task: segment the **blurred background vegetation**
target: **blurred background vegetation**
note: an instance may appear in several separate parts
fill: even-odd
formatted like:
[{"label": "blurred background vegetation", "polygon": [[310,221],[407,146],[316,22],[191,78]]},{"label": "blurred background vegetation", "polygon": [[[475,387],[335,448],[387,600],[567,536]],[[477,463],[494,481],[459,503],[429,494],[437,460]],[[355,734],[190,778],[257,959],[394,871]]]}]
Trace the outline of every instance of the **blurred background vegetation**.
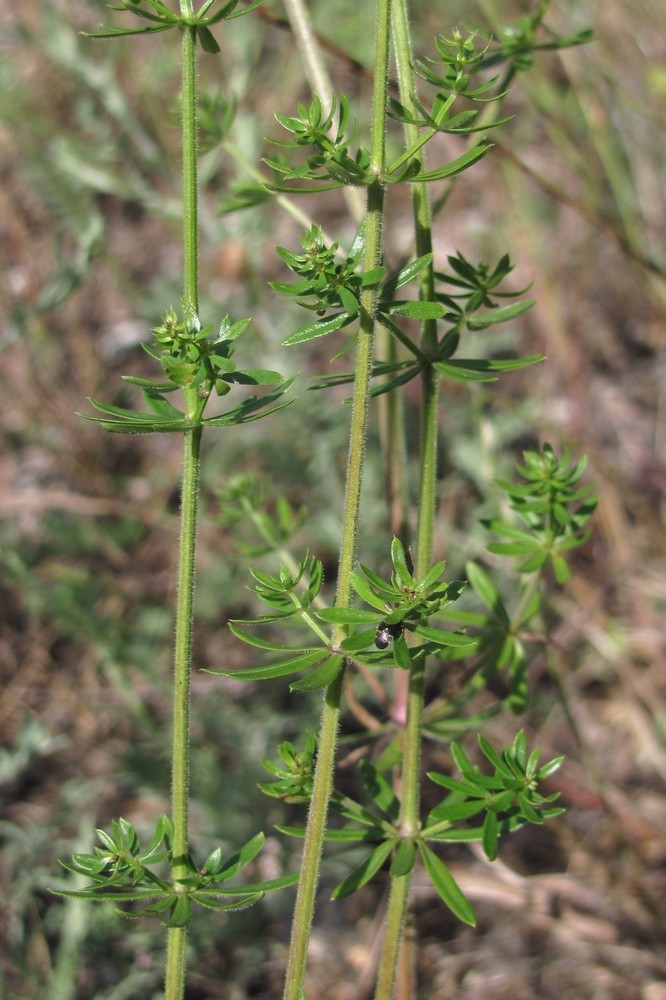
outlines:
[{"label": "blurred background vegetation", "polygon": [[[573,579],[552,601],[554,640],[529,666],[533,692],[526,718],[494,720],[489,735],[507,742],[521,723],[547,756],[568,755],[557,787],[569,812],[550,827],[517,833],[492,868],[467,850],[453,856],[454,871],[479,912],[479,929],[462,928],[417,884],[415,924],[420,942],[420,998],[664,1000],[666,975],[666,690],[664,612],[666,606],[664,272],[666,65],[666,12],[659,0],[558,0],[545,22],[563,36],[593,26],[598,38],[586,47],[543,56],[513,84],[507,108],[515,118],[496,133],[494,152],[459,181],[434,229],[438,259],[457,250],[492,264],[507,248],[516,262],[515,288],[531,282],[538,305],[518,322],[500,328],[493,351],[546,354],[547,363],[488,385],[446,387],[437,552],[454,575],[468,556],[482,557],[487,539],[476,520],[496,502],[491,480],[510,471],[521,450],[544,440],[588,456],[602,495],[593,538],[577,559]],[[165,435],[138,439],[107,435],[75,416],[89,394],[115,403],[133,398],[118,376],[145,371],[141,341],[180,294],[178,48],[170,34],[124,43],[88,41],[79,32],[97,28],[105,9],[93,0],[27,0],[2,6],[0,77],[0,223],[1,295],[0,606],[0,998],[111,1000],[159,995],[161,931],[150,923],[124,923],[108,908],[54,897],[59,857],[90,848],[90,831],[120,815],[147,829],[168,806],[169,652],[176,544],[180,442]],[[223,55],[201,60],[201,84],[211,123],[202,140],[202,316],[252,317],[251,349],[264,366],[302,373],[297,403],[267,422],[208,436],[206,443],[195,668],[246,662],[225,627],[227,618],[253,612],[244,564],[234,541],[253,537],[230,513],[225,495],[235,475],[257,476],[270,503],[283,493],[295,508],[308,507],[295,551],[311,548],[334,573],[347,434],[344,394],[307,392],[308,376],[329,370],[329,344],[288,352],[279,343],[303,318],[277,305],[266,281],[284,277],[274,244],[296,247],[304,225],[279,203],[221,215],[220,202],[266,151],[264,135],[278,136],[273,111],[290,112],[309,92],[278,2],[268,1],[260,11],[217,32]],[[277,742],[316,724],[318,697],[289,696],[283,685],[244,685],[194,672],[193,837],[196,849],[234,848],[262,827],[269,836],[265,877],[294,862],[298,852],[270,832],[288,814],[253,789]],[[287,893],[231,918],[203,915],[193,923],[188,1000],[271,1000],[279,995],[291,899]],[[313,943],[311,996],[320,1000],[363,1000],[385,891],[380,881],[361,895],[327,908]],[[362,123],[372,74],[372,4],[317,0],[310,5],[336,89],[347,92]],[[415,42],[428,55],[433,35],[472,24],[489,31],[532,8],[519,0],[415,1]],[[388,557],[381,463],[371,450],[360,553],[365,562]],[[293,205],[348,245],[355,229],[336,193],[326,200],[302,198]],[[388,265],[409,251],[408,191],[390,191]],[[448,767],[447,745],[427,746],[427,766]],[[340,877],[332,859],[323,890]]]}]

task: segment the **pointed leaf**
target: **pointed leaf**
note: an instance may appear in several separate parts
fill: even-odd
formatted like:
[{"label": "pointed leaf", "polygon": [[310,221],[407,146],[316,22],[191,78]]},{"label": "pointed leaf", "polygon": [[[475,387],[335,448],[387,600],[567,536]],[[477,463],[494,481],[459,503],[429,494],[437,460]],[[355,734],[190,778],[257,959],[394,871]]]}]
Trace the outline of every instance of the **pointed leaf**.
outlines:
[{"label": "pointed leaf", "polygon": [[210,54],[216,54],[220,52],[220,47],[210,30],[205,25],[197,25],[197,37],[203,50]]},{"label": "pointed leaf", "polygon": [[252,893],[245,893],[241,898],[224,899],[216,898],[214,894],[209,890],[204,888],[196,891],[192,894],[194,899],[201,905],[209,909],[220,911],[228,911],[244,909],[254,904],[263,898],[264,893],[260,892]]},{"label": "pointed leaf", "polygon": [[[340,624],[365,624],[376,623],[377,619],[377,613],[361,609],[345,608],[331,608],[318,610],[315,615],[321,620],[329,623]],[[381,605],[381,610],[383,610],[383,605]]]},{"label": "pointed leaf", "polygon": [[234,635],[243,641],[257,648],[279,652],[312,652],[319,647],[311,646],[286,646],[280,643],[272,642],[252,633],[242,630],[234,620],[227,621],[227,626]]},{"label": "pointed leaf", "polygon": [[469,367],[464,367],[455,364],[451,361],[443,362],[434,362],[435,369],[441,374],[455,381],[492,382],[497,380],[496,376],[475,370]]},{"label": "pointed leaf", "polygon": [[403,545],[397,537],[393,537],[391,545],[391,558],[394,569],[400,582],[405,589],[412,589],[416,587],[416,582],[408,566]]},{"label": "pointed leaf", "polygon": [[342,656],[336,655],[330,657],[326,660],[314,671],[306,677],[299,681],[295,682],[290,685],[290,690],[295,691],[309,691],[328,686],[337,676],[343,665],[343,660]]},{"label": "pointed leaf", "polygon": [[412,839],[402,839],[399,842],[390,867],[390,873],[393,878],[401,877],[410,873],[413,869],[416,857],[416,842]]},{"label": "pointed leaf", "polygon": [[394,638],[393,645],[393,658],[398,667],[404,670],[410,670],[412,666],[412,660],[411,655],[403,634],[401,633]]},{"label": "pointed leaf", "polygon": [[488,328],[489,326],[501,323],[520,315],[530,309],[536,303],[534,299],[522,300],[493,310],[481,315],[475,315],[466,319],[466,324],[470,330],[479,330]]},{"label": "pointed leaf", "polygon": [[488,575],[475,563],[468,561],[465,567],[470,584],[477,595],[490,611],[508,627],[511,623],[510,616],[499,591]]},{"label": "pointed leaf", "polygon": [[177,896],[175,901],[172,905],[170,916],[168,921],[164,921],[164,925],[170,927],[185,927],[191,922],[192,916],[192,911],[191,900],[188,894],[182,894]]},{"label": "pointed leaf", "polygon": [[326,652],[320,649],[308,654],[300,654],[282,661],[261,667],[230,670],[206,670],[207,673],[225,676],[239,680],[251,681],[271,679],[284,676],[307,669],[320,661]]},{"label": "pointed leaf", "polygon": [[359,771],[365,788],[379,809],[392,820],[398,820],[400,809],[400,802],[389,783],[374,766],[363,760],[359,764]]},{"label": "pointed leaf", "polygon": [[434,319],[443,317],[446,311],[442,305],[436,302],[421,300],[407,300],[403,301],[384,303],[380,303],[379,309],[380,315],[396,315],[419,319]]},{"label": "pointed leaf", "polygon": [[[386,602],[399,599],[400,593],[378,577],[369,582],[366,578],[367,572],[363,567],[365,576],[355,572],[350,575],[350,581],[353,588],[356,592],[365,602],[383,613],[386,609]],[[379,594],[374,592],[379,589]]]},{"label": "pointed leaf", "polygon": [[360,865],[335,888],[332,894],[332,900],[344,898],[354,893],[364,885],[379,871],[390,855],[394,847],[394,841],[388,840],[377,846],[364,862]]},{"label": "pointed leaf", "polygon": [[225,881],[233,877],[239,870],[250,862],[260,852],[265,840],[264,834],[260,832],[243,845],[232,857],[230,857],[217,873],[218,881]]},{"label": "pointed leaf", "polygon": [[397,289],[410,282],[432,263],[433,257],[433,253],[428,253],[411,262],[404,267],[395,275],[388,280],[382,290],[382,297],[386,296],[387,298],[393,294]]},{"label": "pointed leaf", "polygon": [[498,820],[496,812],[489,810],[486,814],[483,825],[482,840],[482,845],[484,852],[490,861],[494,861],[497,857],[498,835]]},{"label": "pointed leaf", "polygon": [[418,625],[411,628],[410,630],[420,637],[426,639],[439,645],[451,647],[468,647],[470,652],[478,646],[478,640],[462,634],[433,628],[425,626]]},{"label": "pointed leaf", "polygon": [[320,319],[313,323],[308,324],[298,329],[283,341],[283,346],[290,346],[306,342],[328,334],[342,328],[350,322],[354,318],[345,312],[341,312],[328,319]]},{"label": "pointed leaf", "polygon": [[410,180],[419,181],[430,181],[442,179],[449,177],[461,172],[469,167],[488,153],[493,146],[484,140],[456,159],[448,164],[438,169],[419,173]]},{"label": "pointed leaf", "polygon": [[419,848],[426,870],[437,893],[454,915],[463,922],[471,926],[476,926],[476,916],[473,909],[445,865],[433,851],[424,843],[420,840]]}]

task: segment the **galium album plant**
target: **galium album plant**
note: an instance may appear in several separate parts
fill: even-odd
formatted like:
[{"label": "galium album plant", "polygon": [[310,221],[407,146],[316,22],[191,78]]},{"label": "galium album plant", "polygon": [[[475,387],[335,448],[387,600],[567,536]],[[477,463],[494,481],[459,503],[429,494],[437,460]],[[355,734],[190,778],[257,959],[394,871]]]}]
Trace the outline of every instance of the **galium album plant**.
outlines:
[{"label": "galium album plant", "polygon": [[[510,746],[498,750],[479,734],[480,764],[456,740],[450,743],[454,773],[429,772],[425,780],[441,789],[441,799],[424,814],[421,804],[423,739],[452,740],[504,708],[522,711],[528,695],[527,645],[548,640],[539,622],[544,580],[568,578],[568,553],[585,542],[596,500],[591,485],[580,485],[586,463],[557,456],[550,446],[525,452],[517,481],[498,483],[516,519],[490,519],[488,551],[518,563],[514,593],[505,597],[481,564],[468,562],[465,580],[452,580],[433,547],[441,383],[489,381],[542,360],[537,354],[522,358],[496,358],[492,327],[517,317],[533,304],[509,284],[513,265],[506,253],[496,261],[471,261],[460,252],[436,262],[432,248],[431,182],[453,182],[493,148],[487,135],[510,120],[496,111],[516,73],[529,68],[537,51],[582,43],[589,33],[563,39],[542,30],[547,1],[495,39],[454,30],[435,39],[433,54],[418,60],[411,51],[407,0],[378,0],[370,136],[363,145],[348,98],[340,93],[328,105],[318,93],[291,113],[275,113],[283,134],[270,140],[278,152],[265,158],[263,180],[242,181],[223,200],[225,211],[281,198],[354,187],[365,195],[365,215],[348,249],[328,237],[313,218],[298,248],[276,250],[292,278],[272,283],[274,292],[306,309],[309,318],[284,340],[287,352],[329,335],[334,359],[344,358],[346,370],[316,378],[314,388],[322,394],[343,383],[351,387],[350,436],[335,593],[325,586],[322,562],[309,552],[297,554],[290,546],[301,519],[281,497],[271,517],[248,479],[230,477],[225,501],[228,524],[246,517],[258,534],[257,544],[243,550],[263,560],[250,569],[254,597],[266,610],[251,619],[229,621],[229,629],[250,648],[249,666],[226,674],[252,682],[287,682],[293,692],[323,691],[322,719],[296,743],[284,741],[261,789],[281,802],[307,806],[307,819],[279,829],[304,841],[299,872],[268,881],[234,880],[260,853],[265,835],[259,833],[227,858],[218,847],[205,858],[192,858],[188,833],[190,683],[200,449],[203,431],[243,425],[283,409],[294,380],[253,363],[252,324],[228,315],[201,315],[199,306],[197,133],[203,124],[215,142],[214,108],[197,115],[197,58],[218,53],[217,32],[233,32],[232,20],[253,10],[259,3],[181,0],[177,8],[159,0],[125,0],[110,9],[135,16],[134,25],[106,26],[92,37],[109,38],[173,31],[180,40],[182,65],[183,285],[179,304],[167,303],[146,351],[157,367],[156,377],[123,376],[144,395],[144,408],[136,410],[91,399],[95,414],[85,416],[111,433],[179,433],[183,442],[180,551],[174,647],[171,815],[160,817],[146,844],[124,818],[98,834],[101,846],[64,864],[88,883],[64,894],[114,902],[127,916],[158,915],[167,929],[165,996],[172,1000],[184,996],[186,933],[197,907],[229,911],[254,904],[265,894],[298,882],[284,992],[286,1000],[301,1000],[321,865],[327,843],[358,846],[353,866],[333,891],[334,900],[349,896],[385,868],[390,886],[383,950],[378,964],[375,999],[388,1000],[393,994],[413,869],[420,863],[442,901],[461,921],[474,925],[475,912],[446,865],[446,843],[477,841],[493,860],[501,837],[528,823],[538,825],[562,811],[541,783],[560,766],[561,758],[543,764],[520,729]],[[366,565],[358,548],[368,423],[376,415],[375,397],[383,397],[387,462],[404,451],[403,386],[412,381],[420,388],[419,492],[391,521],[385,548],[391,571]],[[402,711],[390,711],[363,737],[357,798],[337,788],[335,767],[343,704],[357,710],[356,679],[370,678],[387,693],[402,691]],[[385,202],[396,184],[411,187],[415,250],[395,270],[386,266]],[[426,163],[429,142],[439,135],[457,136],[460,152],[446,163]],[[425,671],[454,678],[447,696],[424,702]],[[475,708],[475,697],[500,676],[506,693],[489,708]],[[390,502],[408,494],[404,468],[393,463]],[[467,349],[469,334],[487,334],[486,357]],[[404,137],[401,153],[387,154],[387,128]],[[231,105],[222,104],[217,139],[223,138]],[[399,90],[389,90],[391,47]]]}]

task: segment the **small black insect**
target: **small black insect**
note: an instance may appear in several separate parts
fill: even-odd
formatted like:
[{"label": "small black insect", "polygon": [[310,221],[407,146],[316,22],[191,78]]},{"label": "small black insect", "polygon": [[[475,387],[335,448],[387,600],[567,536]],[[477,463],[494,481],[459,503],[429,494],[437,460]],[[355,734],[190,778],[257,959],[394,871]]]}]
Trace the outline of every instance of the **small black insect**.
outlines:
[{"label": "small black insect", "polygon": [[394,624],[390,625],[384,622],[380,622],[377,628],[374,641],[376,647],[381,650],[386,649],[394,638],[401,632],[401,628],[400,624]]}]

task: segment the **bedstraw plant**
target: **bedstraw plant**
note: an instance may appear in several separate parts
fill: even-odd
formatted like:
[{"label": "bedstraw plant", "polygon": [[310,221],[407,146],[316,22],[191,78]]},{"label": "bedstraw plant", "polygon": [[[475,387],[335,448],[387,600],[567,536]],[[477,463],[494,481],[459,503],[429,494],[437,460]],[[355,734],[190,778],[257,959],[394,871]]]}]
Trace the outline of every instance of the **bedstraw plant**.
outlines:
[{"label": "bedstraw plant", "polygon": [[[488,858],[496,858],[499,838],[527,823],[538,824],[562,811],[540,784],[560,766],[560,757],[542,765],[539,750],[529,750],[522,729],[503,751],[479,735],[480,764],[454,739],[505,707],[519,713],[527,703],[527,644],[549,641],[539,624],[543,582],[567,580],[567,554],[585,541],[595,502],[592,487],[580,484],[586,463],[557,457],[550,446],[525,452],[520,481],[498,483],[516,517],[488,520],[490,552],[518,561],[515,592],[505,598],[481,564],[468,562],[465,580],[449,580],[434,547],[441,383],[488,382],[541,361],[541,356],[498,358],[491,339],[493,327],[525,313],[533,301],[506,285],[513,266],[507,254],[495,262],[472,261],[459,252],[440,264],[433,255],[432,220],[446,205],[447,188],[433,210],[429,192],[432,182],[452,183],[491,151],[491,130],[510,121],[497,111],[516,73],[529,68],[538,50],[580,44],[589,33],[563,39],[542,30],[547,1],[495,39],[454,29],[436,39],[432,55],[420,60],[412,53],[407,0],[377,0],[373,96],[368,144],[360,143],[348,97],[313,94],[310,103],[274,115],[282,131],[261,169],[223,198],[225,211],[286,197],[352,188],[363,193],[366,211],[348,250],[330,239],[313,219],[298,248],[276,250],[293,278],[273,282],[273,292],[307,309],[310,319],[285,338],[286,351],[331,335],[348,369],[315,379],[316,392],[350,384],[350,432],[335,593],[329,598],[321,561],[308,552],[298,557],[289,548],[298,519],[283,499],[271,520],[245,479],[230,479],[226,503],[251,520],[260,537],[255,552],[278,558],[274,571],[252,567],[252,591],[267,610],[250,620],[228,622],[231,632],[252,649],[252,665],[229,674],[254,682],[288,678],[291,691],[324,691],[319,732],[279,746],[279,762],[264,762],[272,778],[260,787],[267,795],[308,807],[306,824],[280,827],[285,834],[303,838],[300,872],[267,881],[228,884],[262,848],[261,832],[226,859],[219,848],[198,861],[191,857],[188,832],[190,682],[200,448],[203,431],[243,425],[284,408],[293,380],[259,366],[237,367],[235,352],[252,356],[250,321],[200,315],[198,266],[197,57],[219,52],[216,32],[233,30],[232,20],[253,10],[259,3],[180,0],[177,10],[159,0],[124,0],[111,8],[138,19],[131,25],[104,26],[93,39],[169,32],[180,38],[182,63],[183,283],[179,306],[168,303],[146,349],[160,373],[154,378],[123,377],[142,393],[146,407],[138,411],[91,399],[95,413],[84,415],[108,432],[180,434],[183,441],[180,553],[174,639],[171,815],[160,817],[146,846],[128,821],[116,820],[93,854],[77,854],[64,866],[88,881],[66,895],[114,901],[127,916],[158,915],[168,930],[165,995],[170,1000],[184,996],[186,932],[196,906],[227,911],[251,905],[266,893],[298,882],[284,992],[285,1000],[301,1000],[325,843],[360,844],[362,858],[333,890],[333,899],[346,898],[386,868],[390,884],[384,942],[377,970],[375,1000],[393,997],[414,866],[421,863],[441,901],[462,921],[473,926],[476,914],[446,865],[446,843],[479,841]],[[345,693],[354,708],[350,677],[358,673],[403,696],[402,706],[365,735],[358,799],[336,786],[336,752]],[[389,470],[388,576],[357,558],[368,423],[380,398],[384,453]],[[413,210],[413,253],[394,271],[385,266],[385,202],[396,185],[410,186]],[[404,465],[392,457],[404,453],[403,386],[417,384],[420,413],[418,496],[409,501]],[[441,790],[441,799],[424,814],[421,804],[423,739],[448,740],[458,776],[431,771],[426,779]],[[457,137],[459,152],[448,162],[432,165],[425,160],[430,141],[441,135]],[[445,694],[425,703],[426,670],[452,677]],[[505,695],[478,709],[474,699],[497,677],[504,678]],[[485,357],[465,348],[473,332],[488,333]],[[388,154],[388,128],[403,136],[402,152]],[[398,89],[389,81],[392,50]],[[384,737],[380,753],[373,746],[378,731]],[[316,37],[306,36],[316,57]]]}]

